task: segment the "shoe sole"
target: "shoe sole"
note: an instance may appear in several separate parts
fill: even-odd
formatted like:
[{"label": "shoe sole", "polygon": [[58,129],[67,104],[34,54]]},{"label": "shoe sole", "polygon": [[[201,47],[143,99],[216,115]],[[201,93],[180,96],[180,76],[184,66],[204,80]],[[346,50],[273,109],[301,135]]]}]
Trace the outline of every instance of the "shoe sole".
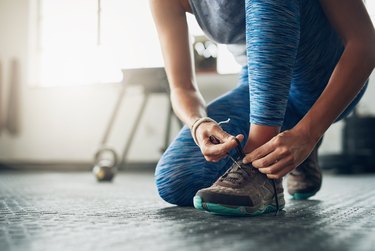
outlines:
[{"label": "shoe sole", "polygon": [[307,193],[295,193],[291,195],[293,200],[306,200],[311,197],[315,195],[318,192],[311,192]]},{"label": "shoe sole", "polygon": [[[249,212],[250,208],[249,207],[241,206],[238,207],[234,206],[223,205],[219,204],[203,202],[201,197],[199,196],[195,196],[193,200],[194,207],[197,209],[209,212],[215,214],[229,216],[257,216],[268,213],[274,212],[278,211],[275,205],[270,204],[260,208],[253,212]],[[279,210],[283,209],[284,205],[280,205]]]}]

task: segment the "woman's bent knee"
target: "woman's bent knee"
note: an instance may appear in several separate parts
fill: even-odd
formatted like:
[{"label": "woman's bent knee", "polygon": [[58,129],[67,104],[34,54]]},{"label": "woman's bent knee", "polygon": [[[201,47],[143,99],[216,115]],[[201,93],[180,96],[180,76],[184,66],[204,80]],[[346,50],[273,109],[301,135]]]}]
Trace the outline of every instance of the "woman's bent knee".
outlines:
[{"label": "woman's bent knee", "polygon": [[165,201],[172,204],[179,206],[193,206],[193,197],[196,191],[193,190],[192,187],[188,188],[186,185],[188,177],[180,177],[179,175],[175,175],[157,171],[155,175],[156,186],[160,197]]}]

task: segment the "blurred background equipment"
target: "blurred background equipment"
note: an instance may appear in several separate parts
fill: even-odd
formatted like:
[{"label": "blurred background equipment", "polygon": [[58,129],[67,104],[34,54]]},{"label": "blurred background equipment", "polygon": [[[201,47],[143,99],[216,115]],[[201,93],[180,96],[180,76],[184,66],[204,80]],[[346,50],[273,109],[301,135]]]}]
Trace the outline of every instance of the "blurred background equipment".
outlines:
[{"label": "blurred background equipment", "polygon": [[93,169],[93,172],[98,182],[107,181],[112,181],[117,171],[117,166],[118,158],[116,153],[113,149],[109,148],[103,148],[98,150],[98,151],[95,155],[95,165]]},{"label": "blurred background equipment", "polygon": [[20,75],[20,64],[18,60],[14,58],[9,60],[9,66],[8,68],[9,72],[9,76],[7,79],[7,86],[4,79],[3,69],[4,65],[0,61],[0,135],[2,130],[8,130],[9,135],[16,136],[20,131],[20,94],[21,90]]},{"label": "blurred background equipment", "polygon": [[194,51],[194,58],[196,70],[197,73],[202,73],[211,72],[216,73],[217,71],[217,61],[218,47],[216,43],[210,40],[205,36],[195,36],[194,39],[193,47]]},{"label": "blurred background equipment", "polygon": [[6,128],[10,135],[17,135],[20,131],[20,90],[21,92],[20,83],[20,65],[18,60],[13,58],[10,63],[10,68],[9,66],[10,74],[9,80],[8,97],[6,110],[6,120],[4,124],[5,128]]},{"label": "blurred background equipment", "polygon": [[344,119],[344,126],[342,132],[342,153],[338,154],[330,154],[322,155],[320,159],[321,165],[323,169],[331,169],[338,173],[344,173],[348,174],[352,173],[371,172],[375,172],[375,136],[374,132],[375,126],[375,116],[359,116],[355,109],[352,115]]},{"label": "blurred background equipment", "polygon": [[[149,68],[127,69],[123,69],[123,80],[121,84],[122,86],[120,90],[118,98],[101,142],[99,149],[95,155],[95,164],[93,171],[98,181],[111,181],[117,170],[117,164],[119,168],[126,168],[126,162],[129,151],[131,149],[133,141],[138,129],[148,101],[152,94],[166,94],[169,98],[169,87],[165,69],[161,67]],[[126,91],[128,87],[139,87],[142,89],[143,99],[140,109],[135,119],[131,128],[129,137],[126,143],[119,164],[116,151],[107,145],[109,135],[111,132]],[[164,146],[159,150],[163,153],[170,143],[171,125],[174,114],[170,102],[168,102],[168,112],[164,138]],[[181,128],[184,124],[177,118],[176,118]],[[108,153],[112,156],[108,160]]]},{"label": "blurred background equipment", "polygon": [[[141,87],[143,95],[143,101],[140,109],[132,126],[129,137],[127,141],[121,157],[120,167],[126,167],[126,162],[129,151],[132,146],[133,141],[139,127],[140,127],[140,123],[145,111],[146,106],[152,94],[165,94],[169,99],[169,86],[167,76],[164,67],[156,67],[154,68],[123,69],[123,84],[125,88],[132,87]],[[166,125],[164,133],[164,146],[159,150],[163,153],[168,146],[170,142],[170,135],[172,120],[174,116],[181,128],[184,124],[176,117],[172,109],[171,101],[168,101],[167,113],[168,112]]]}]

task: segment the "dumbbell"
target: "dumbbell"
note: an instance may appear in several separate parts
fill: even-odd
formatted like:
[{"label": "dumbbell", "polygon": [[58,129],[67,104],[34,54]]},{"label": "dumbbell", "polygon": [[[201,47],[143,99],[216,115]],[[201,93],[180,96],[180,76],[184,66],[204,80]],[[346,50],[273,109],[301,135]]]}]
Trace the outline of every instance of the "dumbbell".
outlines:
[{"label": "dumbbell", "polygon": [[113,149],[109,148],[100,148],[96,153],[94,159],[94,163],[93,172],[98,182],[107,181],[112,181],[117,171],[117,166],[118,158],[116,153]]}]

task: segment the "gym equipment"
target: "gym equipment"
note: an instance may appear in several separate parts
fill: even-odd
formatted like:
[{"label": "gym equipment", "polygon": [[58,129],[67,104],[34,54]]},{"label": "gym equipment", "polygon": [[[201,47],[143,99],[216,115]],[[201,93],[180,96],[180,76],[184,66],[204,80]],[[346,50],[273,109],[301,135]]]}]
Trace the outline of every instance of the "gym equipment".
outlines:
[{"label": "gym equipment", "polygon": [[[94,157],[94,166],[93,171],[98,181],[111,181],[114,177],[118,169],[123,168],[126,164],[126,158],[131,147],[144,112],[149,98],[152,94],[161,93],[169,95],[169,87],[166,73],[164,68],[140,68],[136,69],[123,69],[123,79],[121,89],[116,103],[98,150]],[[144,98],[139,111],[134,122],[120,160],[115,150],[107,145],[108,138],[121,105],[127,88],[130,87],[141,87],[142,89]],[[164,146],[161,150],[162,153],[168,147],[170,140],[170,133],[172,121],[174,115],[171,104],[169,101],[167,121],[165,132]],[[177,119],[177,121],[181,128],[183,125],[181,121]]]},{"label": "gym equipment", "polygon": [[344,126],[342,132],[342,146],[343,152],[340,154],[334,154],[324,155],[320,157],[320,161],[322,169],[332,169],[338,173],[345,173],[347,174],[352,173],[371,172],[375,172],[375,136],[374,132],[375,128],[375,117],[371,116],[359,116],[355,109],[352,115],[344,119]]},{"label": "gym equipment", "polygon": [[[166,73],[164,67],[158,67],[156,68],[146,68],[128,69],[124,69],[123,72],[124,84],[125,88],[132,87],[142,87],[143,96],[144,98],[139,111],[136,117],[130,132],[129,137],[127,141],[121,157],[121,161],[118,166],[123,167],[126,165],[126,159],[131,148],[133,142],[146,108],[148,101],[152,94],[166,94],[169,101],[170,92],[169,85]],[[175,115],[172,108],[171,102],[168,102],[167,113],[167,118],[165,130],[164,135],[164,146],[160,150],[160,152],[164,152],[167,148],[170,142],[170,134],[172,123],[173,117],[175,118],[180,128],[183,128],[183,123]]]},{"label": "gym equipment", "polygon": [[[95,176],[98,181],[111,181],[115,175],[117,171],[117,166],[118,158],[116,153],[113,149],[107,148],[101,148],[103,149],[99,149],[95,155],[95,163],[96,163],[93,169],[93,172]],[[111,155],[108,159],[108,157],[102,157],[107,154]]]},{"label": "gym equipment", "polygon": [[[112,181],[117,171],[118,157],[116,151],[110,147],[106,146],[111,129],[112,130],[115,119],[122,102],[125,91],[125,86],[123,83],[118,97],[118,98],[111,116],[100,145],[99,150],[95,153],[94,158],[94,165],[93,172],[98,182],[99,181]],[[108,154],[111,156],[108,158]]]},{"label": "gym equipment", "polygon": [[12,59],[10,67],[10,81],[8,99],[8,103],[5,126],[8,131],[10,135],[18,135],[20,132],[20,95],[21,91],[20,72],[20,62],[16,59]]}]

